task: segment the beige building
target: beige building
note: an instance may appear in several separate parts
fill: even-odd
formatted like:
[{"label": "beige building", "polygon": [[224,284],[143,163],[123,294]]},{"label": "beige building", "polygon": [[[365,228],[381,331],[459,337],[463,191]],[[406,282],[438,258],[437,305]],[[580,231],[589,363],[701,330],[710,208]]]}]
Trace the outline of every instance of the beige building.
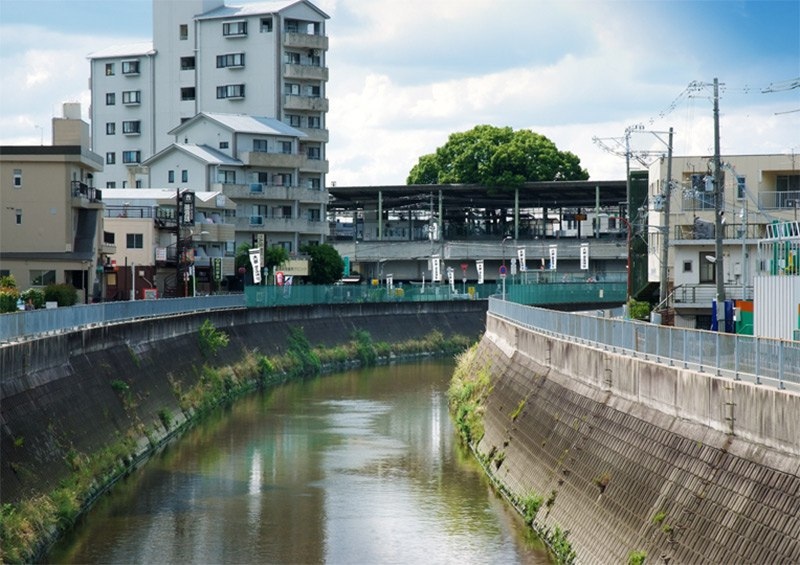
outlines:
[{"label": "beige building", "polygon": [[[157,297],[192,295],[198,293],[206,294],[224,289],[227,278],[234,276],[235,248],[234,244],[236,204],[220,192],[188,191],[194,195],[194,215],[192,223],[177,227],[179,195],[184,196],[187,191],[174,188],[164,189],[115,189],[106,191],[105,230],[116,244],[116,253],[109,256],[111,265],[106,274],[106,296],[110,299],[127,299],[132,296],[136,299],[155,296],[147,293],[155,288]],[[193,271],[196,278],[190,278]]]},{"label": "beige building", "polygon": [[[716,259],[715,206],[712,156],[674,157],[672,161],[673,186],[671,191],[669,219],[664,217],[667,162],[665,157],[652,164],[649,170],[648,280],[655,283],[661,281],[662,237],[665,230],[669,235],[669,244],[667,278],[671,296],[669,306],[675,309],[675,326],[709,329],[712,301],[716,295]],[[788,154],[776,155],[722,155],[724,196],[722,233],[724,286],[726,299],[753,299],[753,277],[773,273],[778,266],[773,264],[773,259],[759,252],[759,241],[769,238],[768,227],[780,222],[796,222],[800,213],[800,157]]]},{"label": "beige building", "polygon": [[0,193],[2,204],[0,219],[0,275],[13,275],[20,290],[56,283],[69,283],[79,290],[79,300],[88,303],[102,294],[101,279],[98,275],[98,266],[102,265],[106,254],[114,252],[114,246],[104,243],[102,213],[103,209],[102,194],[93,184],[94,175],[104,167],[101,157],[89,150],[89,126],[80,119],[80,104],[64,104],[64,118],[53,118],[52,128],[53,134],[52,145],[0,147]]}]

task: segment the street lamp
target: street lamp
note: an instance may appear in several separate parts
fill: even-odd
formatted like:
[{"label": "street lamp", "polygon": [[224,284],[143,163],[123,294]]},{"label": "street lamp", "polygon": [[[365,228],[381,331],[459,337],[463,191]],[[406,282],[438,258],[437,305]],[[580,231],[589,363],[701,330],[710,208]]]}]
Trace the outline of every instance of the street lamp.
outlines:
[{"label": "street lamp", "polygon": [[504,302],[506,299],[506,276],[505,253],[505,245],[506,241],[513,239],[511,236],[505,236],[501,243],[502,257],[502,263],[500,276],[502,281],[502,298]]}]

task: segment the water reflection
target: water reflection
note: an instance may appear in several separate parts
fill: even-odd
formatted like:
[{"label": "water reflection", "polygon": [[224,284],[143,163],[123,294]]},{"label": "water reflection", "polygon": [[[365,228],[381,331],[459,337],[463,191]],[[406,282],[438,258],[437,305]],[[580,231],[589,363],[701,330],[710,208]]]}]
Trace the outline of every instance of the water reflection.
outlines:
[{"label": "water reflection", "polygon": [[255,395],[213,415],[104,498],[71,536],[48,556],[50,562],[247,563],[547,563],[542,551],[529,547],[521,521],[491,492],[479,468],[459,446],[447,412],[445,393],[453,367],[451,362],[428,362],[352,372],[293,384],[263,395]]}]

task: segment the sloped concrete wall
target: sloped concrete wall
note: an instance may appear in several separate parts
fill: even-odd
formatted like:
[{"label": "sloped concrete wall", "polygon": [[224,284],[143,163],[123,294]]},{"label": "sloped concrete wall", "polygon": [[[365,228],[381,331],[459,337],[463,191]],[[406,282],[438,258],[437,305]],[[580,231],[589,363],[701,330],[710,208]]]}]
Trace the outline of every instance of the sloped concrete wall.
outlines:
[{"label": "sloped concrete wall", "polygon": [[[50,491],[69,473],[68,453],[94,453],[122,437],[135,437],[142,451],[148,450],[150,436],[164,437],[166,430],[159,430],[160,413],[167,410],[178,424],[184,419],[173,387],[191,388],[202,375],[202,365],[225,366],[241,360],[248,350],[268,354],[285,351],[289,327],[301,327],[312,345],[332,345],[347,342],[355,329],[369,332],[373,341],[397,342],[425,336],[436,329],[447,336],[461,335],[477,339],[484,330],[486,303],[478,300],[453,303],[362,304],[283,308],[241,309],[216,312],[204,312],[91,328],[0,347],[0,502],[13,502],[31,494]],[[207,319],[230,336],[230,344],[213,359],[204,358],[198,342],[198,327]],[[115,380],[129,384],[129,391],[122,394],[111,385]]]},{"label": "sloped concrete wall", "polygon": [[[501,467],[491,466],[497,478],[517,495],[537,494],[546,500],[535,519],[544,527],[561,526],[583,563],[625,563],[631,551],[646,551],[647,562],[694,563],[800,563],[800,395],[670,367],[544,336],[489,315],[486,332],[479,347],[479,357],[491,368],[493,387],[486,408],[484,437],[477,448],[484,454],[503,451]],[[512,418],[522,401],[524,409]]]}]

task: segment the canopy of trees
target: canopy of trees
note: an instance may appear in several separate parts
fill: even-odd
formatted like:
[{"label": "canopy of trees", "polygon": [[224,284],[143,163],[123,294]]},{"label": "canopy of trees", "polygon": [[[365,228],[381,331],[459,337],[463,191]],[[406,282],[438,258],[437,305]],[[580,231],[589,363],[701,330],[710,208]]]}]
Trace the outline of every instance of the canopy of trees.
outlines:
[{"label": "canopy of trees", "polygon": [[563,180],[588,180],[589,173],[580,166],[580,159],[572,153],[559,151],[554,143],[546,137],[528,130],[513,131],[510,127],[498,127],[487,125],[479,125],[469,131],[451,134],[447,142],[431,154],[423,155],[409,173],[406,184],[478,184],[495,188],[515,187],[525,182]]},{"label": "canopy of trees", "polygon": [[344,268],[344,261],[335,248],[328,244],[306,245],[300,250],[309,255],[310,259],[309,275],[308,279],[311,284],[331,284],[341,279]]}]

